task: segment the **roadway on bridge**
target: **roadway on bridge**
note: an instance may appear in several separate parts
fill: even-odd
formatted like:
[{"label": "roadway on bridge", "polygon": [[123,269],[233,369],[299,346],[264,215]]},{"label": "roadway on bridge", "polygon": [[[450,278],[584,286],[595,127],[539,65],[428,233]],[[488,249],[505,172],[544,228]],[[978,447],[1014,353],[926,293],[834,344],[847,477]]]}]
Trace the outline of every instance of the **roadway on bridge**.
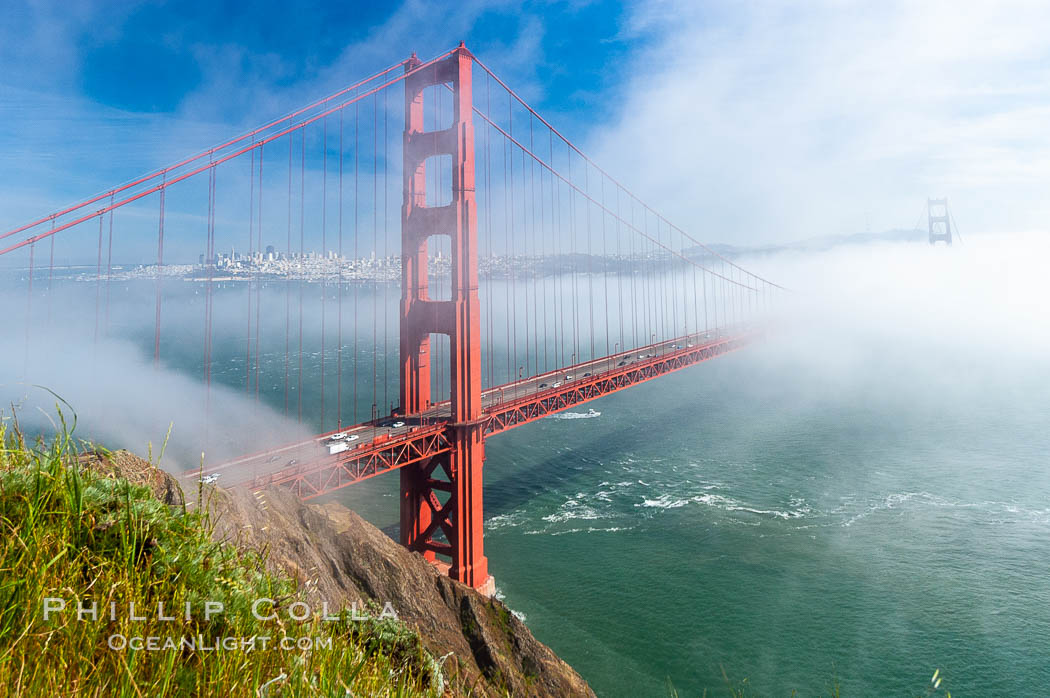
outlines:
[{"label": "roadway on bridge", "polygon": [[[316,468],[319,463],[353,459],[356,453],[365,453],[378,442],[387,443],[404,439],[421,427],[446,423],[450,418],[450,402],[444,401],[419,414],[406,416],[394,415],[324,433],[309,440],[297,442],[235,459],[203,470],[205,476],[219,476],[223,485],[228,486],[256,480],[270,475],[274,481],[283,480],[301,471]],[[634,364],[651,362],[659,357],[721,341],[740,332],[738,327],[737,332],[731,333],[727,330],[710,330],[591,360],[484,390],[482,394],[483,411],[488,413],[498,406],[547,392],[556,393],[574,382],[590,381]],[[337,444],[346,444],[347,449],[332,453],[331,447]],[[202,473],[196,469],[187,475],[198,476]],[[345,436],[334,440],[336,433]]]}]

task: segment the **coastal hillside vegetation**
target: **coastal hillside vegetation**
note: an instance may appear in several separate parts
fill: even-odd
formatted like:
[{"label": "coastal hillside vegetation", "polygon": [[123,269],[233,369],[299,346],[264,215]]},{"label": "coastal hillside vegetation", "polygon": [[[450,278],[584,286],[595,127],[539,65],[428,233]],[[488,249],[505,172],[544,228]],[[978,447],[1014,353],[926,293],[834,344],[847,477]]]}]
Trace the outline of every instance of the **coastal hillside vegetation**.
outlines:
[{"label": "coastal hillside vegetation", "polygon": [[[293,580],[267,570],[258,555],[212,539],[207,507],[173,506],[158,500],[151,489],[83,467],[84,451],[97,449],[75,442],[69,428],[50,440],[27,441],[13,421],[0,422],[0,687],[3,694],[27,696],[355,696],[442,695],[446,690],[439,666],[415,634],[394,618],[380,618],[380,609],[329,609],[336,620],[322,618],[322,608],[305,611]],[[224,638],[257,638],[253,647],[223,648]],[[275,601],[255,609],[251,605],[260,598]]]}]

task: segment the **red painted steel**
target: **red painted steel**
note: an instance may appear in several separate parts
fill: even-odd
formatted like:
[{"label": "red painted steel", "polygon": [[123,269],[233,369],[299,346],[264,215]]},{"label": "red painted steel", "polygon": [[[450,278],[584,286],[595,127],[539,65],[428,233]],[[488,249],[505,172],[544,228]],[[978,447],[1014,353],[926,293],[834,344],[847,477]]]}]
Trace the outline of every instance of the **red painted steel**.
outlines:
[{"label": "red painted steel", "polygon": [[741,267],[722,255],[697,240],[653,209],[634,194],[602,168],[559,131],[481,61],[475,58],[475,62],[485,73],[505,90],[526,110],[539,121],[586,162],[628,196],[640,205],[649,213],[655,216],[666,225],[695,244],[709,254],[714,256],[757,281],[781,290],[787,290],[782,287]]},{"label": "red painted steel", "polygon": [[[547,388],[510,401],[500,403],[486,410],[485,433],[491,435],[505,431],[683,368],[711,359],[742,347],[752,340],[751,334],[720,339],[697,347],[678,349],[621,367],[616,366],[588,377],[575,378],[556,388]],[[632,356],[648,347],[599,360],[595,363],[607,362],[611,365],[617,363],[621,356]],[[575,370],[571,367],[545,375],[556,376],[571,373]],[[684,345],[692,336],[677,341]]]},{"label": "red painted steel", "polygon": [[[411,425],[402,432],[378,434],[354,448],[335,455],[325,454],[322,445],[337,431],[320,435],[314,439],[251,455],[205,470],[204,474],[223,473],[227,484],[244,484],[253,490],[275,485],[286,487],[309,499],[393,470],[409,471],[412,464],[425,463],[417,477],[429,482],[429,489],[448,493],[451,483],[431,478],[436,466],[449,460],[437,461],[454,450],[456,443],[450,435],[449,402],[443,402],[416,416],[403,418]],[[483,435],[494,435],[633,386],[717,357],[743,347],[757,338],[758,332],[742,331],[738,334],[706,340],[703,332],[564,368],[524,381],[515,382],[485,390],[482,397],[487,404],[479,421]],[[276,454],[295,455],[300,462],[272,474],[256,477],[249,472],[266,465]],[[575,377],[557,387],[530,390],[528,386],[571,373]],[[368,423],[342,429],[347,432],[375,433],[375,424]],[[516,391],[523,393],[508,400],[501,397]],[[628,360],[632,363],[619,367],[619,362]]]},{"label": "red painted steel", "polygon": [[[379,92],[413,74],[408,72],[358,94],[339,105],[332,107],[277,132],[200,166],[129,196],[117,202],[105,206],[48,230],[7,246],[0,250],[0,256],[59,233],[95,217],[100,216],[157,192],[164,190],[208,170],[301,129],[347,107]],[[417,67],[417,71],[432,65],[451,53],[449,52]],[[19,230],[30,228],[42,221],[38,221]],[[13,230],[5,233],[3,237],[20,231]],[[83,206],[78,204],[69,210],[76,210]]]},{"label": "red painted steel", "polygon": [[[401,543],[434,561],[438,553],[451,556],[450,576],[475,588],[490,584],[483,548],[482,472],[484,453],[481,410],[480,305],[478,297],[478,271],[471,77],[472,56],[462,44],[448,58],[420,71],[415,57],[405,66],[412,74],[405,79],[404,192],[402,219],[401,404],[404,414],[417,414],[430,408],[429,334],[440,333],[450,335],[451,418],[446,427],[451,449],[429,459],[414,461],[401,471],[400,521]],[[427,238],[443,234],[450,235],[452,254],[452,293],[449,301],[430,300],[427,285]],[[452,83],[454,120],[448,130],[424,131],[424,88]],[[426,207],[426,160],[439,155],[452,156],[451,204],[440,207]],[[435,479],[438,468],[447,480]],[[434,538],[440,531],[446,541]],[[442,503],[439,492],[448,496]]]},{"label": "red painted steel", "polygon": [[[405,89],[399,378],[400,390],[396,421],[378,418],[377,343],[372,344],[373,421],[351,427],[342,425],[342,266],[339,285],[337,431],[201,470],[201,474],[224,474],[223,484],[244,484],[253,489],[280,485],[307,500],[391,470],[400,470],[401,543],[447,569],[451,577],[479,589],[492,588],[483,545],[483,473],[485,438],[729,352],[751,341],[757,333],[739,323],[755,297],[765,299],[777,286],[702,245],[649,208],[582,153],[461,45],[425,63],[414,56],[315,103],[219,146],[0,235],[0,256],[29,246],[27,317],[32,315],[35,243],[51,238],[47,299],[50,305],[55,235],[98,216],[95,258],[95,338],[99,339],[103,216],[110,213],[106,321],[112,265],[113,210],[158,193],[157,260],[155,273],[154,362],[159,364],[164,279],[167,189],[183,180],[208,178],[204,353],[204,382],[210,389],[212,373],[212,291],[216,252],[216,178],[217,166],[248,154],[248,255],[263,250],[263,146],[288,137],[287,256],[292,259],[293,169],[298,170],[299,273],[297,404],[300,421],[303,416],[303,268],[307,194],[307,127],[321,120],[320,226],[322,255],[328,252],[328,116],[339,111],[339,257],[343,257],[343,109],[354,104],[354,260],[358,260],[358,117],[362,100],[371,96],[371,172],[373,257],[378,254],[379,229],[387,230],[385,178],[380,222],[378,118],[382,112],[382,163],[387,177],[386,92],[380,113],[378,93],[402,81]],[[528,262],[519,270],[511,263],[507,309],[507,376],[519,380],[482,390],[478,228],[475,186],[475,113],[482,133],[482,176],[490,220],[492,190],[489,139],[493,134],[509,148],[502,153],[505,247],[509,258]],[[571,347],[559,345],[558,331],[565,332],[566,308],[554,304],[555,365],[571,350],[573,365],[544,373],[548,359],[547,277],[542,280],[542,311],[536,277],[540,249],[535,236],[562,235],[562,193],[566,193],[572,285]],[[639,329],[635,297],[630,304],[636,327],[624,329],[625,280],[593,262],[626,257],[648,262],[652,286],[642,288],[645,322]],[[255,395],[259,395],[260,280],[248,272],[245,389],[251,392],[252,330],[255,336]],[[432,299],[428,285],[428,247],[431,236],[449,236],[451,271],[449,292]],[[449,336],[449,399],[432,403],[431,371],[445,368],[432,363],[430,334]],[[437,115],[447,92],[452,94],[452,120],[448,128],[424,128],[424,97],[437,96]],[[592,357],[602,318],[595,322],[595,299],[604,298],[605,357],[575,363],[587,338],[580,332],[586,322]],[[289,412],[292,304],[289,280],[285,282],[285,413]],[[427,162],[439,157],[451,158],[452,179],[431,176],[440,190],[428,198],[449,204],[428,206]],[[323,426],[325,410],[326,282],[321,278],[320,411]],[[716,330],[699,332],[697,272],[704,282],[703,327],[708,327],[707,284],[711,275]],[[507,91],[506,125],[493,118],[488,91],[492,80]],[[524,291],[524,325],[517,322],[519,304],[510,302],[519,282],[533,283],[531,301]],[[549,130],[547,159],[534,139],[534,118]],[[484,80],[485,112],[473,103],[472,78]],[[357,330],[353,339],[353,406],[358,407]],[[586,263],[587,319],[575,279]],[[620,331],[615,342],[609,288],[614,282]],[[659,299],[656,278],[663,268],[673,289]],[[528,112],[526,127],[517,126],[513,99]],[[556,161],[554,137],[565,143],[564,170]],[[639,249],[622,250],[620,230],[629,232]],[[692,321],[688,309],[687,272],[693,274]],[[616,352],[648,335],[652,345]],[[372,312],[373,335],[377,335],[378,296],[374,294]],[[573,240],[578,226],[587,233],[585,249]],[[634,202],[642,206],[643,220],[636,224]],[[255,150],[259,150],[258,189],[255,182]],[[443,393],[444,371],[438,370],[438,393]],[[255,196],[258,200],[258,239],[255,235]],[[633,203],[621,213],[621,194]],[[293,167],[293,147],[299,147],[298,167]],[[30,325],[26,321],[26,353],[28,362]],[[658,334],[684,336],[656,342]],[[49,231],[36,229],[50,219]],[[354,288],[355,328],[358,293]]]},{"label": "red painted steel", "polygon": [[[250,489],[256,490],[271,486],[281,486],[290,489],[304,499],[310,499],[389,471],[420,463],[425,463],[449,452],[452,447],[444,423],[413,429],[395,438],[383,433],[356,448],[334,456],[325,455],[316,442],[301,443],[298,448],[313,451],[315,460],[305,460],[271,474],[251,478],[245,481]],[[257,465],[264,463],[264,453],[253,459]],[[253,457],[239,460],[242,464],[251,464]],[[303,455],[299,450],[295,455]]]},{"label": "red painted steel", "polygon": [[49,220],[53,223],[61,217],[109,197],[113,199],[116,194],[138,186],[155,178],[165,176],[170,173],[205,157],[209,157],[226,148],[253,137],[352,91],[380,78],[402,66],[407,61],[401,61],[363,80],[357,82],[334,93],[262,126],[249,131],[235,138],[201,152],[195,155],[136,179],[44,217],[2,233],[0,240],[37,226]]}]

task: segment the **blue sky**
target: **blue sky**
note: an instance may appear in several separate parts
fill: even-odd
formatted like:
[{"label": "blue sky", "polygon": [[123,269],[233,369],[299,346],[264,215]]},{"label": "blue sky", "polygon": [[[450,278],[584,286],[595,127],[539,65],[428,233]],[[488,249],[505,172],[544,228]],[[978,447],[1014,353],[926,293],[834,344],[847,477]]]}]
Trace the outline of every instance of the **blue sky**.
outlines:
[{"label": "blue sky", "polygon": [[[625,10],[619,3],[580,3],[558,2],[463,4],[450,12],[451,4],[410,2],[402,5],[354,2],[297,2],[292,10],[287,2],[192,2],[133,3],[115,18],[108,8],[73,29],[72,39],[76,49],[76,75],[66,85],[99,104],[137,112],[175,113],[211,85],[237,81],[263,85],[267,92],[278,94],[334,89],[373,67],[391,63],[416,50],[422,57],[446,49],[462,39],[491,63],[535,82],[542,74],[544,91],[538,95],[559,109],[584,110],[601,105],[596,93],[617,80],[618,59],[636,45],[617,36]],[[224,119],[252,119],[239,103],[221,99],[210,104],[212,116]],[[54,79],[56,66],[43,64],[37,76],[29,71],[12,81],[26,86]],[[362,62],[339,77],[334,68],[353,65],[352,57]],[[99,32],[94,22],[112,19],[114,27]],[[40,17],[28,9],[22,18],[30,25]]]},{"label": "blue sky", "polygon": [[619,3],[555,2],[366,3],[362,2],[226,2],[191,0],[184,2],[16,2],[7,5],[0,35],[0,114],[7,126],[0,138],[0,227],[9,227],[40,213],[155,168],[288,111],[416,52],[423,57],[440,53],[461,40],[574,137],[583,138],[593,123],[609,119],[614,105],[605,97],[623,83],[628,58],[645,44],[637,36],[628,41],[619,35],[629,11]]},{"label": "blue sky", "polygon": [[950,195],[964,232],[1044,229],[1050,210],[1043,194],[1050,171],[1046,116],[1050,115],[1050,12],[1033,2],[938,2],[674,2],[405,2],[397,3],[255,2],[67,2],[14,0],[6,3],[0,45],[0,229],[170,162],[300,105],[415,52],[426,58],[462,40],[562,130],[638,194],[704,240],[746,243],[912,225],[927,196]]}]

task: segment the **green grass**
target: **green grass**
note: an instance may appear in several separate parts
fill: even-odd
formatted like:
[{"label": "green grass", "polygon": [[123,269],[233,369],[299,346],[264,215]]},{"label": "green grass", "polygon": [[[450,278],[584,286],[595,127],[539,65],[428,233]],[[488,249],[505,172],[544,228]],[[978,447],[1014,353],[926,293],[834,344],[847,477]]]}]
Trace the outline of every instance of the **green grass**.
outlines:
[{"label": "green grass", "polygon": [[[312,617],[301,622],[289,618],[287,607],[299,599],[292,580],[267,572],[257,555],[212,541],[207,514],[160,503],[149,490],[78,468],[76,444],[66,430],[53,440],[28,443],[14,424],[0,422],[0,693],[28,696],[390,696],[439,695],[444,684],[439,669],[416,636],[394,619],[354,621],[345,610],[338,621],[321,621],[318,608]],[[144,638],[202,638],[209,647],[221,638],[270,637],[270,645],[263,650],[258,640],[254,650],[149,649],[112,649],[122,638]],[[253,617],[251,603],[258,598],[277,599],[278,617],[274,620]],[[98,603],[98,620],[77,620],[77,602]],[[312,648],[281,649],[281,637],[312,638]],[[44,619],[44,599],[64,598],[67,608]],[[204,601],[222,602],[225,612],[205,618]],[[158,601],[162,603],[174,622],[158,619]],[[131,602],[146,620],[131,620],[128,609]],[[185,603],[191,603],[191,620],[184,620]],[[110,603],[116,603],[116,620],[110,620]]]}]

